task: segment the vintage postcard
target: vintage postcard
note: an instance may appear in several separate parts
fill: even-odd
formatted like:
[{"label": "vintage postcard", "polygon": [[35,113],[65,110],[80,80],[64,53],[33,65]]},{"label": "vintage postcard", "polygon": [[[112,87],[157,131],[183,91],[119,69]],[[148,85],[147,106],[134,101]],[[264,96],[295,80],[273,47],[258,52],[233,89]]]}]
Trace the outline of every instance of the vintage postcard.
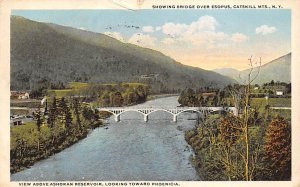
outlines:
[{"label": "vintage postcard", "polygon": [[38,0],[23,1],[0,1],[1,19],[1,120],[1,163],[0,186],[251,186],[255,185],[274,186],[300,186],[299,173],[299,108],[299,86],[298,82],[299,56],[299,34],[300,3],[292,1],[210,1],[135,0],[47,1]]}]

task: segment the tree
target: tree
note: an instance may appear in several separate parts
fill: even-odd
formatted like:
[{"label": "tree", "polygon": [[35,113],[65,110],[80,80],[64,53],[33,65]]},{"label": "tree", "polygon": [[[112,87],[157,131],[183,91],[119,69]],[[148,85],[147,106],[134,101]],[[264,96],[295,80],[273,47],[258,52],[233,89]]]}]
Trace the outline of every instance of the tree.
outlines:
[{"label": "tree", "polygon": [[66,101],[64,97],[62,97],[59,102],[59,110],[58,108],[59,112],[61,121],[62,122],[64,126],[67,131],[68,132],[72,122],[72,116],[69,106],[68,106]]},{"label": "tree", "polygon": [[116,106],[118,107],[123,106],[123,104],[124,100],[122,95],[121,92],[117,91],[117,92],[111,94],[111,104],[112,106]]},{"label": "tree", "polygon": [[199,98],[198,96],[198,100],[199,106],[203,106],[204,104],[204,99],[202,95],[202,93]]},{"label": "tree", "polygon": [[108,92],[106,92],[101,96],[100,100],[100,104],[103,106],[109,106],[110,104],[110,96]]},{"label": "tree", "polygon": [[185,90],[181,93],[181,94],[178,100],[178,101],[181,105],[190,106],[199,106],[199,103],[194,90],[190,88],[189,88]]},{"label": "tree", "polygon": [[43,123],[42,113],[41,112],[40,107],[35,115],[36,119],[37,133],[37,143],[38,151],[40,150],[40,146],[41,132],[41,127]]},{"label": "tree", "polygon": [[269,180],[290,180],[291,176],[291,129],[289,123],[283,118],[277,115],[271,122],[268,127],[266,133],[266,137],[265,142],[263,148],[263,161],[266,168],[266,173],[265,177]]},{"label": "tree", "polygon": [[42,123],[42,118],[40,109],[38,109],[38,113],[37,111],[35,118],[36,116],[36,124],[38,132],[40,132],[40,128],[41,128],[43,121]]},{"label": "tree", "polygon": [[73,102],[74,110],[76,118],[76,122],[80,130],[82,129],[81,124],[80,115],[81,109],[80,104],[78,100],[78,98],[74,98]]},{"label": "tree", "polygon": [[91,121],[94,119],[94,113],[92,109],[86,106],[84,108],[83,106],[83,111],[82,112],[83,116],[86,120]]},{"label": "tree", "polygon": [[54,127],[58,112],[57,109],[57,104],[56,99],[54,96],[52,99],[52,105],[50,106],[48,118],[47,124],[48,123],[51,129],[52,128]]},{"label": "tree", "polygon": [[219,159],[223,166],[223,174],[230,180],[241,180],[243,177],[242,166],[243,158],[242,154],[244,150],[242,145],[242,132],[243,134],[242,124],[239,118],[232,115],[228,115],[220,119],[218,127],[219,131],[218,138],[218,143],[216,143],[217,148],[218,161]]},{"label": "tree", "polygon": [[[242,127],[242,139],[244,143],[243,148],[245,149],[241,156],[242,156],[244,167],[244,180],[249,181],[253,180],[256,167],[257,157],[258,151],[260,146],[258,145],[255,147],[251,147],[249,127],[250,126],[249,122],[249,118],[251,117],[252,110],[250,106],[251,100],[250,95],[251,91],[250,89],[253,82],[258,76],[260,71],[261,63],[261,57],[259,61],[254,64],[252,60],[252,56],[247,60],[249,61],[250,69],[246,80],[243,85],[239,85],[229,86],[229,91],[232,97],[233,102],[239,113],[239,117],[241,121]],[[255,64],[258,65],[256,74],[253,74]]]},{"label": "tree", "polygon": [[135,104],[137,102],[138,98],[137,94],[135,92],[129,91],[128,94],[127,99],[127,103],[130,104]]},{"label": "tree", "polygon": [[218,102],[219,100],[217,96],[214,96],[212,102],[212,106],[218,106]]}]

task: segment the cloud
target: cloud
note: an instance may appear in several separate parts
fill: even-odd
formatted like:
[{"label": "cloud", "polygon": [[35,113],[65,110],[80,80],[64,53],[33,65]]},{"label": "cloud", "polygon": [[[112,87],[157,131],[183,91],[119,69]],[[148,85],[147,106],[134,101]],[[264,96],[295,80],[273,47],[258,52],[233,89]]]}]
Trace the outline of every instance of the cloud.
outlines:
[{"label": "cloud", "polygon": [[174,39],[170,38],[166,38],[161,41],[161,42],[166,45],[171,45],[175,43],[176,41]]},{"label": "cloud", "polygon": [[151,26],[145,26],[142,28],[143,32],[154,32],[154,28]]},{"label": "cloud", "polygon": [[187,31],[188,27],[188,25],[184,24],[177,24],[170,22],[166,23],[162,26],[162,32],[165,34],[175,36],[179,36],[183,34],[183,33]]},{"label": "cloud", "polygon": [[203,16],[199,18],[196,22],[192,22],[189,27],[191,28],[189,28],[192,32],[199,31],[214,31],[218,25],[218,23],[214,17],[206,15],[207,16]]},{"label": "cloud", "polygon": [[177,45],[183,45],[192,47],[193,46],[212,48],[213,48],[220,44],[217,42],[227,42],[230,38],[227,33],[216,31],[216,29],[219,24],[215,18],[211,16],[205,15],[206,16],[199,17],[198,20],[192,22],[188,24],[168,22],[161,26],[162,32],[172,38],[177,40],[172,40],[168,39],[161,42],[164,43],[170,43],[175,41]]},{"label": "cloud", "polygon": [[195,21],[189,24],[185,24],[169,22],[165,23],[162,27],[162,31],[163,33],[168,35],[177,36],[189,34],[193,34],[201,32],[210,31],[215,31],[215,30],[218,25],[218,23],[214,17],[205,15],[207,16],[205,16],[200,17],[197,21]]},{"label": "cloud", "polygon": [[232,41],[237,43],[246,41],[247,39],[248,41],[248,37],[245,35],[241,33],[234,33],[233,35],[232,33],[231,39]]},{"label": "cloud", "polygon": [[159,26],[155,28],[156,31],[160,31],[162,28]]},{"label": "cloud", "polygon": [[156,38],[147,34],[137,33],[133,34],[128,40],[128,43],[130,43],[138,45],[144,47],[154,47],[157,40]]},{"label": "cloud", "polygon": [[84,27],[81,27],[78,29],[83,30],[88,30]]},{"label": "cloud", "polygon": [[104,34],[114,38],[122,42],[125,42],[125,40],[121,34],[122,33],[116,32],[104,32]]},{"label": "cloud", "polygon": [[277,31],[277,28],[272,26],[264,25],[262,25],[256,28],[256,34],[260,34],[265,35],[273,33]]}]

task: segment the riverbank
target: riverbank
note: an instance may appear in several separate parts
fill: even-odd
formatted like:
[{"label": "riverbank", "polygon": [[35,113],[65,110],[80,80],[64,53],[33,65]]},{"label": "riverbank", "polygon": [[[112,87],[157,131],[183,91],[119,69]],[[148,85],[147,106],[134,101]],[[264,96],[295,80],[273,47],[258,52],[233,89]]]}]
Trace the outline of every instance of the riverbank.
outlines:
[{"label": "riverbank", "polygon": [[[46,132],[51,130],[46,127],[42,127],[43,135],[45,135],[48,140],[45,139],[41,140],[37,140],[34,136],[34,142],[30,143],[24,138],[13,137],[17,141],[15,146],[19,146],[14,148],[10,151],[11,158],[10,171],[12,174],[23,170],[32,166],[37,162],[46,159],[55,154],[58,153],[71,146],[83,139],[87,137],[92,130],[92,128],[90,128],[83,130],[79,134],[66,137],[63,141],[56,145],[53,145],[51,141],[52,141],[54,137],[49,137],[52,136]],[[22,131],[24,130],[24,136],[26,136],[27,132],[35,132],[36,134],[36,129],[34,124],[27,124],[23,126]],[[13,130],[12,134],[13,134],[20,130]],[[61,138],[60,136],[56,138]],[[38,146],[38,141],[40,142]],[[103,125],[99,125],[99,127]]]},{"label": "riverbank", "polygon": [[79,103],[74,101],[70,106],[66,100],[59,102],[56,110],[53,109],[53,105],[49,110],[49,115],[46,116],[40,112],[37,112],[34,121],[27,122],[23,125],[15,126],[11,127],[10,134],[11,134],[10,141],[10,172],[15,173],[25,169],[33,165],[39,161],[48,158],[52,155],[57,153],[67,148],[81,140],[87,137],[91,130],[100,126],[103,125],[98,116],[90,109],[86,107],[81,107]]},{"label": "riverbank", "polygon": [[[98,128],[94,130],[84,139],[70,147],[36,164],[30,168],[11,175],[11,181],[28,181],[32,180],[39,181],[76,181],[81,180],[85,181],[108,180],[112,181],[133,180],[161,181],[174,180],[186,181],[191,180],[199,180],[196,171],[189,159],[194,152],[186,142],[184,138],[184,131],[195,127],[196,120],[190,120],[196,118],[195,113],[188,113],[180,115],[177,123],[172,122],[172,116],[164,112],[157,112],[150,114],[148,122],[144,122],[142,117],[138,114],[134,112],[127,112],[121,115],[121,122],[115,122],[113,117],[108,119],[109,125],[105,128]],[[177,97],[168,97],[154,100],[137,105],[142,107],[157,106],[178,106]]]},{"label": "riverbank", "polygon": [[170,97],[174,96],[178,96],[181,94],[154,94],[152,95],[148,95],[146,100],[148,101],[161,98]]}]

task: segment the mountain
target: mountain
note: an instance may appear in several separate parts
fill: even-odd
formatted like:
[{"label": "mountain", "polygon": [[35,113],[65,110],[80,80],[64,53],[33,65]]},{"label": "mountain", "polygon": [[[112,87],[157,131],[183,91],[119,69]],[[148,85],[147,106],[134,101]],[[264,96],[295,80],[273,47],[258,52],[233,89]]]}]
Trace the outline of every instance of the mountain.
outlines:
[{"label": "mountain", "polygon": [[[273,80],[276,82],[277,81],[290,83],[291,81],[291,53],[289,53],[263,65],[259,68],[259,67],[254,68],[252,72],[252,76],[251,77],[253,78],[258,74],[257,78],[253,81],[253,84],[261,84],[269,82]],[[241,83],[245,82],[251,69],[247,69],[242,71],[235,71],[230,68],[228,69],[223,69],[213,70],[216,72],[234,79]]]},{"label": "mountain", "polygon": [[38,87],[73,81],[92,82],[106,83],[135,81],[143,75],[158,74],[157,78],[154,82],[162,89],[167,90],[175,90],[190,87],[214,86],[219,87],[235,82],[234,80],[213,72],[197,68],[184,65],[157,51],[122,42],[103,34],[47,23],[32,21],[19,16],[11,16],[11,89],[17,90],[24,89],[34,90]]},{"label": "mountain", "polygon": [[226,76],[235,75],[233,74],[238,74],[239,72],[239,71],[233,68],[217,68],[219,69],[214,69],[213,71],[222,75]]}]

